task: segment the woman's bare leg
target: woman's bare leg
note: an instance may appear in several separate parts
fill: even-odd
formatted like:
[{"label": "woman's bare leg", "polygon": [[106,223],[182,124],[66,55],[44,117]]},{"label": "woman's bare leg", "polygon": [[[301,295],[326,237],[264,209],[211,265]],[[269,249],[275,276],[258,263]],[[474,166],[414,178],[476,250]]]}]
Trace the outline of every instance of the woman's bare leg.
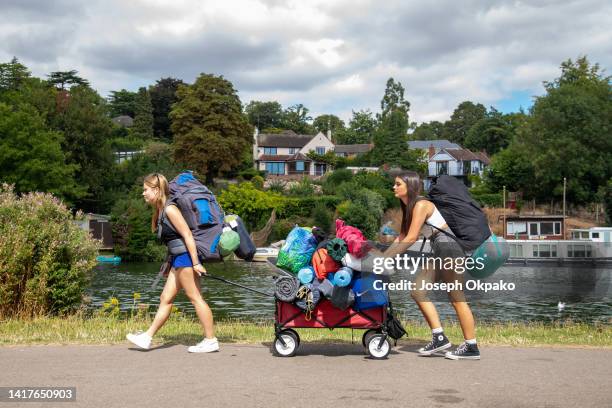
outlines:
[{"label": "woman's bare leg", "polygon": [[167,320],[171,312],[174,299],[180,289],[181,285],[178,280],[176,271],[173,267],[169,274],[162,292],[160,296],[160,303],[153,322],[146,332],[149,336],[153,337],[155,334],[163,325]]},{"label": "woman's bare leg", "polygon": [[214,324],[212,311],[202,297],[199,282],[199,277],[190,266],[184,268],[180,268],[178,274],[179,281],[187,296],[193,304],[197,315],[200,321],[206,338],[214,338]]}]

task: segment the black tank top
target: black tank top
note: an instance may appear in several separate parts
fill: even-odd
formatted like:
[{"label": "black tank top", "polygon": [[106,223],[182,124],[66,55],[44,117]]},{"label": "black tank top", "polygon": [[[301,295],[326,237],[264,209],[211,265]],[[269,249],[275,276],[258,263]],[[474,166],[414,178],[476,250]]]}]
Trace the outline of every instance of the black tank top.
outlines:
[{"label": "black tank top", "polygon": [[166,244],[170,241],[177,239],[182,239],[182,236],[175,230],[170,221],[166,215],[166,208],[161,212],[158,226],[161,230],[161,234],[159,236],[160,241],[164,244]]}]

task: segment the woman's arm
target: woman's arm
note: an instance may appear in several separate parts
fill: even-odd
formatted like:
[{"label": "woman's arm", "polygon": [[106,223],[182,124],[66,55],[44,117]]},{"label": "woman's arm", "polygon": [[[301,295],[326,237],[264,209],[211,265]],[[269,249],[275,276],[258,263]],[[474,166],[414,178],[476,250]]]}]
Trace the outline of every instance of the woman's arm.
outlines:
[{"label": "woman's arm", "polygon": [[203,266],[202,266],[198,257],[196,246],[190,229],[180,211],[175,205],[170,205],[166,207],[166,213],[175,230],[182,236],[192,261],[195,270],[198,274],[207,273]]},{"label": "woman's arm", "polygon": [[404,238],[399,237],[398,242],[394,242],[387,250],[384,254],[385,257],[393,257],[406,251],[410,246],[416,242],[422,227],[431,210],[431,202],[424,200],[420,200],[415,205],[412,212],[412,220],[407,234]]}]

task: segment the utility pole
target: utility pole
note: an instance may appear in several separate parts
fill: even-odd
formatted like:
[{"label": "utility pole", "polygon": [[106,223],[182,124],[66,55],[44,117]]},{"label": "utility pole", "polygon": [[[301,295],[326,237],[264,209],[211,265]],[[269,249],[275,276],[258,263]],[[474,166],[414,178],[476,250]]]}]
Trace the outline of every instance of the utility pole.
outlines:
[{"label": "utility pole", "polygon": [[506,239],[507,230],[506,225],[506,187],[504,184],[503,189],[503,238]]},{"label": "utility pole", "polygon": [[566,218],[565,220],[566,214],[566,177],[564,177],[563,180],[563,239],[566,239]]}]

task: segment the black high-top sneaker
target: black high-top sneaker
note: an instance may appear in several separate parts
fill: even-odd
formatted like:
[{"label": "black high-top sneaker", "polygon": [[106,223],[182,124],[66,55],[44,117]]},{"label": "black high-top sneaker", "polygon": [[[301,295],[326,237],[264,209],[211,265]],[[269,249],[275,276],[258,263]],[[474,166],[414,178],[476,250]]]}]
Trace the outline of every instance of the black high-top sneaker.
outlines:
[{"label": "black high-top sneaker", "polygon": [[419,354],[426,356],[429,356],[435,353],[449,348],[452,346],[450,342],[444,334],[445,333],[437,333],[432,335],[432,340],[427,345],[423,347],[418,350]]},{"label": "black high-top sneaker", "polygon": [[464,342],[454,351],[445,353],[445,357],[449,359],[456,360],[462,359],[479,360],[480,358],[480,353],[477,344],[471,344]]}]

